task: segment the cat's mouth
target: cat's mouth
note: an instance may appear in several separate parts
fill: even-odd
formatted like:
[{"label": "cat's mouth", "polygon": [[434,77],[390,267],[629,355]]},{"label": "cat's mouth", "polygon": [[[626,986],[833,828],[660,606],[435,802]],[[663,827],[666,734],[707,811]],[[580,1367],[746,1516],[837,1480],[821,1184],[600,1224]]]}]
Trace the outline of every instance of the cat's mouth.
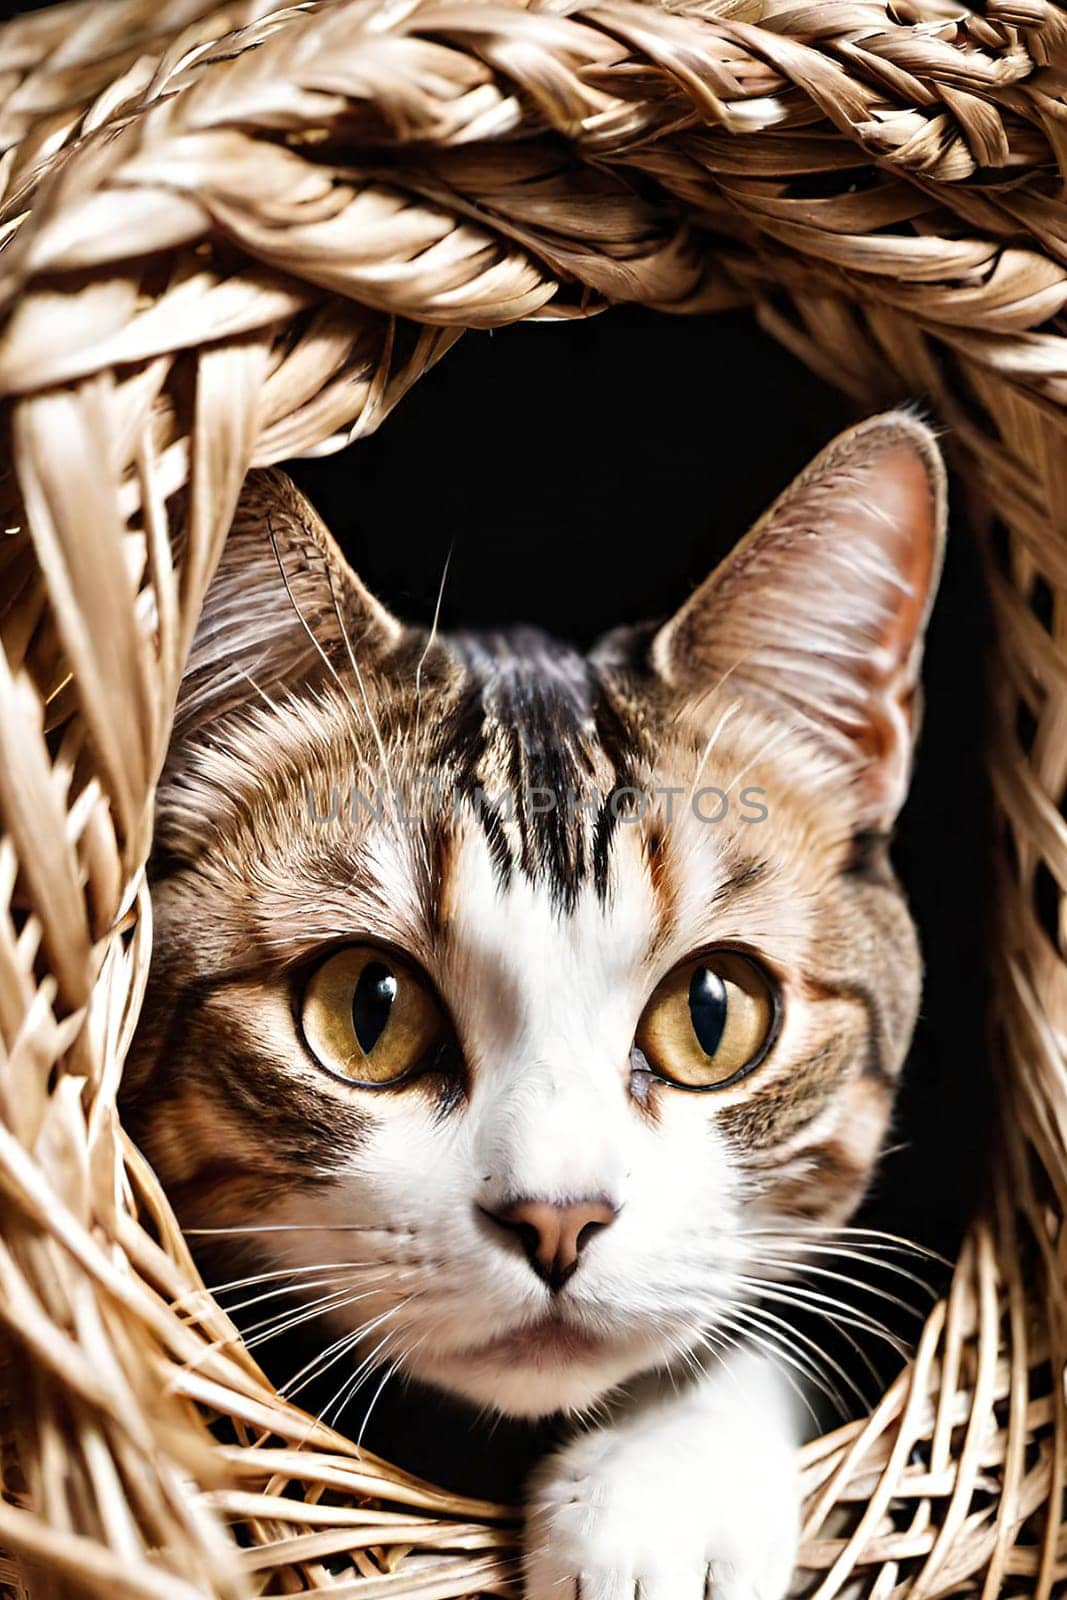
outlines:
[{"label": "cat's mouth", "polygon": [[583,1318],[555,1309],[480,1340],[437,1352],[423,1367],[426,1380],[508,1415],[534,1417],[584,1409],[611,1388],[646,1369],[661,1353],[652,1334],[595,1325],[592,1330]]},{"label": "cat's mouth", "polygon": [[511,1361],[525,1364],[544,1365],[591,1359],[601,1355],[610,1347],[605,1337],[591,1333],[553,1313],[536,1321],[498,1336],[464,1353],[466,1359],[475,1360]]}]

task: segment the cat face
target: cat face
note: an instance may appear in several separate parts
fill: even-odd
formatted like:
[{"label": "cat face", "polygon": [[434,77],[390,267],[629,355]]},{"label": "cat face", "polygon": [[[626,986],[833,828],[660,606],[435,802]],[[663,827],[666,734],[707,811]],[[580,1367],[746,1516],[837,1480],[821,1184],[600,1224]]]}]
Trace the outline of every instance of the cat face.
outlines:
[{"label": "cat face", "polygon": [[885,839],[907,787],[921,639],[941,556],[944,478],[930,434],[905,414],[889,414],[833,444],[668,624],[613,635],[586,658],[535,632],[427,638],[396,623],[349,572],[316,516],[279,474],[251,478],[196,637],[159,802],[155,950],[146,1009],[127,1074],[127,1115],[188,1227],[232,1229],[268,1270],[290,1269],[354,1369],[391,1366],[513,1415],[583,1407],[630,1375],[685,1355],[699,1359],[751,1331],[746,1305],[811,1226],[844,1221],[862,1196],[883,1138],[918,1004],[919,960],[911,922],[886,860]]}]

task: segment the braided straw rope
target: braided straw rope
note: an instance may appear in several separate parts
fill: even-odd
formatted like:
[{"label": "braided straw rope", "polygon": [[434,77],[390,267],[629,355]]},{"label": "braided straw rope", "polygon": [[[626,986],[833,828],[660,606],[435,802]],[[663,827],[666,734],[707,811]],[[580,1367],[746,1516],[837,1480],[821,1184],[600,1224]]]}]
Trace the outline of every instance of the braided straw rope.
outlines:
[{"label": "braided straw rope", "polygon": [[317,0],[287,9],[273,0],[81,0],[0,28],[0,388],[5,404],[0,516],[0,1037],[0,1325],[9,1403],[0,1446],[0,1583],[19,1595],[160,1600],[308,1593],[429,1600],[509,1588],[517,1539],[511,1512],[439,1493],[374,1460],[276,1396],[199,1280],[158,1185],[116,1120],[116,1085],[145,984],[152,916],[144,879],[153,798],[185,651],[248,467],[334,448],[371,431],[465,328],[588,313],[616,300],[690,313],[749,303],[763,326],[866,407],[919,393],[941,417],[985,549],[997,632],[993,782],[1002,837],[993,1027],[1002,1098],[993,1202],[967,1235],[948,1296],[930,1314],[916,1356],[869,1417],[807,1447],[803,1581],[821,1596],[1054,1595],[1066,1584],[1067,1206],[1067,828],[1061,814],[1067,781],[1067,14],[1049,0],[988,0],[979,15],[947,0],[642,0]]}]

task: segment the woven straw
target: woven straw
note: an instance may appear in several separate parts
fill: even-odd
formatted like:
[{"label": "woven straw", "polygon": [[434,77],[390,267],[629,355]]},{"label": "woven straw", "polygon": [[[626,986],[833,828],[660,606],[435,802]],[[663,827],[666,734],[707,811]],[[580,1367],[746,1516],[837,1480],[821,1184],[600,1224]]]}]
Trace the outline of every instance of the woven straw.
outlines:
[{"label": "woven straw", "polygon": [[0,28],[0,386],[5,408],[0,506],[0,1037],[0,1307],[9,1396],[0,1457],[0,1582],[19,1595],[158,1600],[315,1593],[424,1600],[506,1590],[516,1574],[514,1513],[437,1492],[376,1461],[276,1396],[199,1280],[161,1191],[116,1118],[116,1087],[146,978],[152,915],[144,875],[158,775],[186,649],[247,468],[342,445],[370,431],[466,328],[589,313],[615,300],[689,314],[749,303],[762,326],[869,410],[899,395],[923,395],[941,420],[986,558],[997,634],[992,777],[1001,835],[992,1028],[1001,1095],[995,1184],[910,1364],[868,1417],[806,1448],[802,1581],[821,1596],[1054,1595],[1067,1583],[1065,1360],[1067,1353],[1067,918],[1067,448],[1067,14],[1048,0],[988,0],[978,15],[946,0],[783,2],[776,0],[324,0],[286,9],[270,0],[82,0]]}]

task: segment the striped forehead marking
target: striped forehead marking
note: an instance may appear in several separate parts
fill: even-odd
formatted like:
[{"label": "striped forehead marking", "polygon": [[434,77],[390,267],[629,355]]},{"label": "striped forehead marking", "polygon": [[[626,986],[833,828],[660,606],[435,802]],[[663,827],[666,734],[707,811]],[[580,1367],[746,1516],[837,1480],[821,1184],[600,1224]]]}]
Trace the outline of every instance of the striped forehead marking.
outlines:
[{"label": "striped forehead marking", "polygon": [[446,642],[466,673],[465,687],[440,731],[437,756],[459,795],[466,796],[485,836],[499,883],[505,887],[515,871],[546,885],[557,910],[570,913],[589,882],[602,901],[607,898],[611,844],[619,819],[618,791],[633,787],[641,739],[590,662],[573,648],[535,629],[520,628],[499,632],[454,634]]}]

